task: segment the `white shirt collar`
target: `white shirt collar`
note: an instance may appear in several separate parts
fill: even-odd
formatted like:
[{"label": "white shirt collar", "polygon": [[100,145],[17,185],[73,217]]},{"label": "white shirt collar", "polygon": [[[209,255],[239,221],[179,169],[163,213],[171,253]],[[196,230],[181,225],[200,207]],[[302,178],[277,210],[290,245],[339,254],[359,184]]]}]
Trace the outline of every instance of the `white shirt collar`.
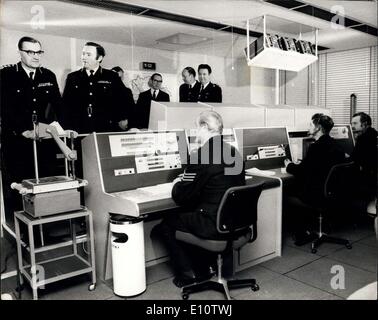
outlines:
[{"label": "white shirt collar", "polygon": [[36,70],[38,69],[34,69],[26,68],[22,63],[21,65],[22,67],[26,73],[28,77],[30,77],[30,73],[33,72],[33,79],[35,78]]},{"label": "white shirt collar", "polygon": [[[207,87],[210,82],[207,83],[203,85],[203,90]],[[201,84],[202,86],[202,83]]]},{"label": "white shirt collar", "polygon": [[194,81],[193,83],[189,85],[190,87],[191,88],[192,88],[196,85],[197,81]]},{"label": "white shirt collar", "polygon": [[154,91],[157,91],[156,92],[156,97],[159,93],[159,90],[158,89],[156,90],[152,89],[154,88],[151,88],[151,94],[153,97]]},{"label": "white shirt collar", "polygon": [[[89,77],[91,74],[89,70],[87,69],[85,69],[86,72]],[[98,66],[97,68],[92,70],[95,72],[93,74],[94,76],[99,68]]]}]

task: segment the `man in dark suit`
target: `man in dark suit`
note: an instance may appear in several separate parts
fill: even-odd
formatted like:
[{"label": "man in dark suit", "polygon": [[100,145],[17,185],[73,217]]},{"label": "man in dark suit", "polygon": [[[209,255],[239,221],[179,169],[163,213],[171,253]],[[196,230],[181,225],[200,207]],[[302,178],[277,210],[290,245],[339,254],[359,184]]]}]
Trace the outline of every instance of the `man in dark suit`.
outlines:
[{"label": "man in dark suit", "polygon": [[164,101],[169,102],[170,98],[168,94],[160,89],[163,81],[162,79],[162,75],[158,73],[154,73],[150,78],[151,88],[141,93],[140,94],[136,106],[133,117],[133,122],[130,127],[134,128],[143,129],[148,128],[150,112],[151,104],[151,100],[158,101]]},{"label": "man in dark suit", "polygon": [[63,95],[64,107],[64,121],[65,127],[72,129],[80,133],[84,133],[118,131],[125,129],[123,120],[128,119],[129,110],[129,106],[125,106],[127,99],[122,81],[115,72],[101,67],[101,63],[105,55],[105,49],[99,44],[92,42],[88,42],[83,46],[82,56],[83,68],[77,71],[68,74]]},{"label": "man in dark suit", "polygon": [[199,93],[198,97],[198,101],[203,102],[222,102],[222,91],[221,87],[216,84],[211,83],[210,80],[210,76],[212,72],[212,71],[211,67],[207,64],[200,64],[198,67],[198,76],[200,84],[201,84]]},{"label": "man in dark suit", "polygon": [[[201,277],[208,269],[207,261],[198,257],[196,249],[189,250],[196,251],[197,262],[189,257],[185,246],[174,238],[176,230],[192,233],[200,237],[217,240],[220,236],[216,228],[216,220],[217,210],[224,194],[229,187],[245,185],[244,165],[242,158],[236,149],[224,142],[222,137],[223,123],[221,116],[214,111],[203,111],[197,119],[197,141],[200,146],[198,150],[194,150],[190,155],[189,163],[183,174],[174,180],[172,195],[173,200],[182,207],[183,213],[169,216],[163,220],[161,224],[157,226],[154,232],[161,235],[171,255],[171,259],[176,275],[173,283],[179,287],[194,281],[196,276]],[[233,161],[224,161],[228,158],[232,157]]]},{"label": "man in dark suit", "polygon": [[180,102],[197,102],[198,100],[199,91],[201,86],[199,82],[195,79],[196,75],[196,71],[191,67],[187,67],[183,69],[182,74],[182,78],[184,82],[180,87],[179,90],[179,96]]},{"label": "man in dark suit", "polygon": [[316,141],[310,145],[305,158],[298,165],[285,158],[285,164],[287,172],[294,175],[298,183],[299,187],[296,195],[288,198],[288,205],[292,210],[291,212],[293,216],[292,222],[294,225],[294,234],[296,241],[296,245],[302,245],[312,240],[309,230],[312,216],[314,213],[312,208],[318,206],[324,199],[324,185],[331,168],[335,165],[344,161],[345,157],[343,150],[339,148],[334,139],[328,135],[334,125],[332,118],[326,115],[320,114],[315,114],[312,118],[310,125],[309,133]]},{"label": "man in dark suit", "polygon": [[350,159],[356,163],[360,171],[361,181],[358,187],[361,195],[365,196],[366,200],[369,200],[376,195],[377,185],[376,186],[377,176],[377,131],[372,126],[372,121],[370,116],[362,111],[358,113],[354,114],[351,122],[352,128],[356,136],[356,143]]},{"label": "man in dark suit", "polygon": [[135,103],[131,89],[126,87],[123,82],[124,78],[124,71],[121,67],[117,66],[116,66],[111,69],[111,70],[117,73],[121,80],[123,85],[124,95],[124,99],[125,99],[122,104],[123,104],[126,109],[127,117],[127,119],[123,120],[120,121],[119,125],[121,129],[125,130],[129,127],[129,123],[132,123],[132,113],[135,107]]},{"label": "man in dark suit", "polygon": [[[33,122],[49,123],[57,119],[61,106],[61,98],[55,74],[51,71],[41,66],[41,59],[43,55],[42,45],[38,40],[28,37],[22,37],[17,44],[20,57],[19,63],[2,67],[0,71],[0,92],[1,99],[0,103],[1,135],[1,167],[6,219],[13,222],[13,211],[22,209],[21,196],[15,191],[10,189],[11,183],[35,177],[34,169],[33,144],[31,140],[26,138],[32,136]],[[55,173],[55,154],[60,152],[52,139],[47,139],[38,144],[39,176],[47,176]]]}]

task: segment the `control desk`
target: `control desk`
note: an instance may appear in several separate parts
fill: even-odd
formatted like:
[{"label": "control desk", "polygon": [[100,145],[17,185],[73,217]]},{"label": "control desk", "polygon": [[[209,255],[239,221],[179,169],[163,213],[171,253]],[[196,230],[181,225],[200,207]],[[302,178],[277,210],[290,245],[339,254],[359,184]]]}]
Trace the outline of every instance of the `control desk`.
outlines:
[{"label": "control desk", "polygon": [[[89,181],[85,193],[85,204],[93,211],[94,228],[96,236],[95,246],[98,276],[104,280],[111,278],[111,265],[109,223],[109,214],[121,214],[133,219],[143,220],[144,235],[145,258],[146,266],[162,262],[168,259],[168,254],[163,246],[155,239],[151,239],[150,232],[155,225],[160,222],[163,214],[175,214],[177,206],[171,197],[172,181],[183,172],[187,163],[189,151],[188,138],[184,130],[171,130],[167,131],[146,131],[119,133],[93,133],[82,140],[84,178]],[[281,227],[282,195],[281,180],[275,177],[263,177],[253,176],[246,180],[248,184],[264,181],[265,185],[258,204],[258,224],[259,236],[256,241],[243,247],[240,251],[235,253],[236,270],[240,270],[281,255]],[[226,131],[230,143],[235,143],[234,130]]]},{"label": "control desk", "polygon": [[291,146],[289,142],[288,132],[286,127],[258,127],[254,128],[235,128],[234,130],[238,148],[245,162],[246,174],[251,175],[264,176],[279,179],[283,185],[290,184],[293,180],[293,176],[287,173],[285,168],[284,161],[287,158],[292,160]]}]

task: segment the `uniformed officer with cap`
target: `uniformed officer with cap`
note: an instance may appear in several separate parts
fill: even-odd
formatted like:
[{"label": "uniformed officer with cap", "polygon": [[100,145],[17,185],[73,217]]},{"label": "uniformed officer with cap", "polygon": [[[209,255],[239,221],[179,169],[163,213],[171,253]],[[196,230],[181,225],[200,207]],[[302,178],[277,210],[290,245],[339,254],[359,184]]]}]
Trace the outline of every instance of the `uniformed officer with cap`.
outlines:
[{"label": "uniformed officer with cap", "polygon": [[212,71],[211,67],[207,64],[200,64],[198,67],[198,76],[200,84],[201,84],[199,93],[198,97],[198,101],[203,102],[222,102],[222,91],[221,87],[214,83],[210,82],[210,76]]},{"label": "uniformed officer with cap", "polygon": [[[58,113],[61,107],[61,98],[55,74],[51,71],[41,66],[41,58],[44,52],[40,41],[30,37],[22,37],[18,43],[18,49],[20,56],[20,60],[17,64],[4,66],[0,69],[1,103],[1,169],[4,194],[6,218],[13,220],[13,211],[21,209],[21,196],[9,187],[12,182],[20,182],[24,179],[35,178],[33,155],[33,145],[31,140],[25,138],[31,135],[34,122],[50,123],[57,119]],[[55,157],[54,150],[59,151],[52,139],[38,143],[38,159],[40,176],[50,175],[56,169],[52,163]]]},{"label": "uniformed officer with cap", "polygon": [[63,95],[63,99],[65,112],[64,119],[65,126],[80,133],[105,132],[125,130],[127,127],[128,108],[125,104],[127,97],[124,96],[124,86],[118,75],[113,71],[101,67],[101,63],[105,55],[105,49],[99,44],[92,42],[87,42],[83,48],[81,57],[83,64],[83,68],[77,71],[68,74]]},{"label": "uniformed officer with cap", "polygon": [[179,90],[179,96],[180,102],[197,102],[198,100],[199,91],[201,86],[199,82],[195,79],[196,75],[196,71],[191,67],[185,67],[182,72],[182,78],[184,82],[180,87]]}]

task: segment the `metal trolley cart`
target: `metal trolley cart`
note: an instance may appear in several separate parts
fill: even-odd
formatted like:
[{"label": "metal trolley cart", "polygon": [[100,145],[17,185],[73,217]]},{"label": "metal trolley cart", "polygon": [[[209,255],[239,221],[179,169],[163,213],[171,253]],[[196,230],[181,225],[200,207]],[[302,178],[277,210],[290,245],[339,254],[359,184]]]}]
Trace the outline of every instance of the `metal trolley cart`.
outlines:
[{"label": "metal trolley cart", "polygon": [[[26,179],[19,183],[12,183],[11,188],[18,190],[23,200],[23,211],[15,212],[15,223],[18,258],[18,279],[22,285],[23,276],[30,282],[33,292],[33,298],[38,299],[37,290],[46,284],[90,272],[92,276],[92,283],[88,289],[94,291],[96,280],[92,212],[81,205],[79,188],[89,184],[86,180],[76,178],[75,171],[75,162],[77,158],[77,154],[73,147],[77,133],[69,130],[65,131],[57,124],[48,125],[37,122],[37,119],[33,119],[33,131],[29,138],[33,140],[35,179]],[[53,176],[40,178],[38,171],[37,141],[53,138],[65,157],[65,176]],[[70,226],[71,240],[55,244],[45,245],[43,225],[64,220],[69,220]],[[78,254],[77,240],[74,219],[86,219],[86,240],[80,239],[80,242],[86,242],[88,246],[88,254],[87,259]],[[56,250],[72,244],[73,249],[71,254],[56,258],[51,258],[36,262],[36,254],[49,256],[46,251]],[[28,240],[26,245],[22,242],[20,230],[20,223],[26,224],[28,233]],[[30,260],[24,266],[22,243],[30,253]],[[39,229],[40,246],[36,249],[34,234],[34,226]],[[66,138],[70,138],[72,150],[67,146]]]},{"label": "metal trolley cart", "polygon": [[[34,301],[38,299],[38,289],[47,284],[72,277],[87,273],[91,273],[92,281],[88,288],[91,291],[95,289],[96,283],[95,258],[94,248],[93,227],[92,212],[84,207],[81,210],[37,218],[35,218],[23,211],[15,212],[15,225],[20,283],[22,285],[24,276],[28,280],[32,288]],[[53,245],[36,247],[34,240],[34,226],[39,226],[45,224],[69,219],[71,228],[71,240],[68,244],[72,244],[72,253],[63,256],[42,261],[36,261],[36,254],[43,252],[67,246],[67,241]],[[86,259],[79,254],[77,248],[77,240],[75,226],[72,220],[85,216],[87,233],[86,236],[86,241],[88,249],[88,255]],[[28,245],[26,248],[30,254],[30,263],[24,264],[22,252],[22,242],[20,232],[20,223],[24,223],[27,227],[28,233]]]}]

